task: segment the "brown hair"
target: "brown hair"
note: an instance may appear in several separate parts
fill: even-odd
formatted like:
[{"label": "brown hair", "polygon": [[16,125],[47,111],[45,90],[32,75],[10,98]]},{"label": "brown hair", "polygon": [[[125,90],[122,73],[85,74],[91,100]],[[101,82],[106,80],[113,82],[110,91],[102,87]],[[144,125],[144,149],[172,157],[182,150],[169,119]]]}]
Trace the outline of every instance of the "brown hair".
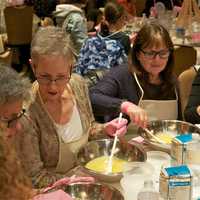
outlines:
[{"label": "brown hair", "polygon": [[16,154],[11,145],[8,146],[8,143],[2,135],[2,129],[0,132],[0,196],[2,199],[17,200],[26,200],[31,198],[32,197],[31,190],[31,184],[28,179],[24,174],[19,161],[16,156]]},{"label": "brown hair", "polygon": [[113,24],[117,23],[117,21],[121,18],[124,13],[124,9],[123,6],[120,5],[115,2],[117,1],[111,1],[109,2],[105,5],[104,12],[105,21],[102,21],[101,24],[101,31],[104,36],[107,36],[109,33],[109,24]]},{"label": "brown hair", "polygon": [[131,59],[132,63],[133,64],[129,65],[129,69],[132,73],[135,72],[138,76],[140,80],[141,85],[145,90],[145,87],[149,81],[149,74],[145,70],[136,56],[140,53],[141,49],[152,46],[159,46],[159,45],[164,43],[167,49],[168,48],[170,52],[170,53],[167,64],[164,70],[160,73],[160,77],[163,83],[162,84],[162,93],[163,97],[168,95],[169,93],[167,92],[171,92],[174,87],[174,78],[173,73],[174,59],[174,55],[173,53],[174,49],[172,41],[167,30],[161,25],[155,22],[150,22],[146,24],[145,24],[138,33],[137,35],[133,46],[131,55],[132,55]]}]

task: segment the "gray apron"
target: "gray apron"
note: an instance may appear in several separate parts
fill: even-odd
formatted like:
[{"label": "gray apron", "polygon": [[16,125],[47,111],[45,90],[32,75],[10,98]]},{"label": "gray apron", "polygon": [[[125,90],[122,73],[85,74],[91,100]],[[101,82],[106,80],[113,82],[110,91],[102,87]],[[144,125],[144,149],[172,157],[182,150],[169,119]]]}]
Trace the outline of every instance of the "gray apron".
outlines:
[{"label": "gray apron", "polygon": [[75,166],[76,160],[76,156],[75,156],[79,149],[83,146],[88,142],[88,132],[87,134],[83,134],[83,136],[79,139],[73,142],[68,143],[64,143],[61,138],[60,136],[59,139],[59,159],[57,164],[56,171],[58,173],[65,173],[67,172]]}]

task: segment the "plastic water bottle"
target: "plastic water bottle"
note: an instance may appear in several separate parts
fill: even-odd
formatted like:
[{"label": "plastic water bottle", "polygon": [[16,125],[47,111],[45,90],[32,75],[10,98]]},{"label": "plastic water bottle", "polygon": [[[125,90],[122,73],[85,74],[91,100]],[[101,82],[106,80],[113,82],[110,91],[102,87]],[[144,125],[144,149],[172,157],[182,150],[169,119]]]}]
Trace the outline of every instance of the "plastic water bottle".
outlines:
[{"label": "plastic water bottle", "polygon": [[148,180],[144,181],[144,186],[140,191],[138,194],[137,199],[138,200],[159,200],[160,198],[159,192],[156,191],[154,187],[153,182],[152,180]]}]

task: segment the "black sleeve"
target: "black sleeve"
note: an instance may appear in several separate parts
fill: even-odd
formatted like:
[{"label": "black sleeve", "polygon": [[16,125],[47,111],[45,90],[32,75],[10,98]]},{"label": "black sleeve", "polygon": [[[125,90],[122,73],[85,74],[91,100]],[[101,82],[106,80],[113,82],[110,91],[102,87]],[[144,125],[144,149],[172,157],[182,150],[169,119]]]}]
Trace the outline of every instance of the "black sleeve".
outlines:
[{"label": "black sleeve", "polygon": [[108,74],[106,74],[104,78],[100,81],[94,87],[90,88],[90,97],[93,109],[93,111],[95,114],[96,115],[100,115],[100,116],[104,115],[113,114],[120,111],[119,110],[120,106],[123,100],[119,98],[118,93],[120,89],[121,85],[114,75],[114,73],[112,69]]},{"label": "black sleeve", "polygon": [[127,100],[132,102],[136,104],[138,104],[139,99],[137,91],[137,87],[135,84],[133,77],[128,71],[128,67],[127,65],[123,65],[117,67],[111,68],[110,72],[106,74],[102,80],[97,83],[94,87],[90,88],[90,97],[93,110],[94,114],[97,116],[110,115],[114,116],[120,112],[120,106],[123,101]]},{"label": "black sleeve", "polygon": [[198,106],[199,104],[200,106],[200,70],[199,70],[196,77],[195,78],[192,85],[191,93],[189,98],[188,103],[184,112],[184,116],[186,120],[187,121],[195,124],[196,123],[200,123],[200,117],[197,112],[196,110]]}]

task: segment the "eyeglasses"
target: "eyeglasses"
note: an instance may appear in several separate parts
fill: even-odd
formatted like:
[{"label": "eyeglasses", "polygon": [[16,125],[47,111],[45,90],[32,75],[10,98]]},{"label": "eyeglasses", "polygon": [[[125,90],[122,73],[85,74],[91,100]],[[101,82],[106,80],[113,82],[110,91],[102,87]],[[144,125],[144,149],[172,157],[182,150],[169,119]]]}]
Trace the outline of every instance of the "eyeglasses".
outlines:
[{"label": "eyeglasses", "polygon": [[141,51],[144,55],[146,58],[153,59],[158,55],[159,55],[159,58],[164,59],[168,58],[170,54],[170,51],[168,50],[154,51],[145,51],[141,49]]},{"label": "eyeglasses", "polygon": [[11,119],[7,119],[2,117],[1,119],[0,117],[0,121],[6,124],[7,124],[7,128],[9,128],[15,125],[18,120],[25,114],[26,110],[24,109],[22,109],[18,114]]},{"label": "eyeglasses", "polygon": [[37,76],[36,78],[39,84],[48,85],[49,85],[53,82],[55,82],[56,85],[61,86],[67,83],[67,81],[68,83],[71,77],[71,74],[70,76],[66,76],[60,77],[53,79],[51,77],[45,76]]}]

